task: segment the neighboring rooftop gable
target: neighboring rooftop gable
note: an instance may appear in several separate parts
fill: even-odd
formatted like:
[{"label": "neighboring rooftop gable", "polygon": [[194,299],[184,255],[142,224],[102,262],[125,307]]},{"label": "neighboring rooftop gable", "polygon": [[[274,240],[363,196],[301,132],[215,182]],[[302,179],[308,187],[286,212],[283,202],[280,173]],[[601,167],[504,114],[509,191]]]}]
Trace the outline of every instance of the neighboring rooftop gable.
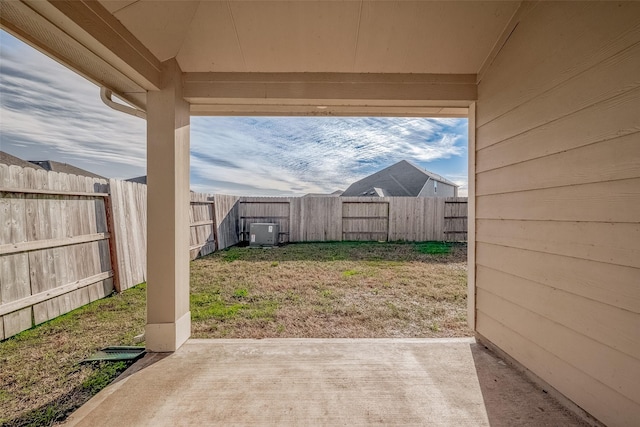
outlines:
[{"label": "neighboring rooftop gable", "polygon": [[377,189],[382,191],[386,197],[417,197],[428,179],[430,179],[457,187],[456,184],[438,175],[423,169],[406,160],[403,160],[399,162],[360,180],[352,184],[343,194],[343,196],[375,196],[380,194]]},{"label": "neighboring rooftop gable", "polygon": [[147,176],[145,175],[143,176],[141,176],[128,179],[125,181],[131,182],[143,184],[147,185]]},{"label": "neighboring rooftop gable", "polygon": [[39,166],[46,170],[56,172],[88,177],[92,178],[107,179],[107,178],[75,166],[65,163],[49,160],[43,161],[28,161],[31,163]]},{"label": "neighboring rooftop gable", "polygon": [[308,193],[302,196],[303,197],[339,197],[344,192],[341,190],[337,190],[333,192],[328,194],[326,193]]},{"label": "neighboring rooftop gable", "polygon": [[[437,174],[421,168],[415,165],[413,166],[417,168],[421,171],[426,174],[433,180],[450,185],[456,187],[460,187],[455,183],[447,179],[442,176]],[[407,162],[407,163],[412,164],[411,162]]]},{"label": "neighboring rooftop gable", "polygon": [[23,160],[19,158],[2,151],[0,151],[0,164],[5,164],[10,166],[14,165],[15,166],[19,166],[24,168],[43,169],[39,166]]},{"label": "neighboring rooftop gable", "polygon": [[379,197],[385,197],[387,196],[383,188],[374,187],[374,190]]}]

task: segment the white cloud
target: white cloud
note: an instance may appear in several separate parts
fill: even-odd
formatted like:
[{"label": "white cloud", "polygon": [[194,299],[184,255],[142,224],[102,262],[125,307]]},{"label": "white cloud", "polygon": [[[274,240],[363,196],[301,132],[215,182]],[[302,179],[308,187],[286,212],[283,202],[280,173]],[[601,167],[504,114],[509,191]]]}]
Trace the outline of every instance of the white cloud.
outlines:
[{"label": "white cloud", "polygon": [[131,117],[110,109],[101,102],[98,87],[36,51],[13,40],[5,33],[0,33],[0,41],[2,45],[0,71],[0,149],[29,160],[40,160],[51,159],[71,163],[105,176],[116,177],[128,177],[145,173],[146,124],[143,120]]}]

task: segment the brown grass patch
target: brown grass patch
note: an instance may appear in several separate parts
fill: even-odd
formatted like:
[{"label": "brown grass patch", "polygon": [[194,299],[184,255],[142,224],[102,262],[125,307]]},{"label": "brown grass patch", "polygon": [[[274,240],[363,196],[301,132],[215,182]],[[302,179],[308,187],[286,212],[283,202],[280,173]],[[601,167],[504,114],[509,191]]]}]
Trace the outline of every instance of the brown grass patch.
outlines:
[{"label": "brown grass patch", "polygon": [[448,254],[431,255],[420,252],[415,244],[343,243],[299,244],[270,249],[233,248],[193,262],[191,279],[193,336],[200,338],[332,337],[454,337],[472,335],[466,324],[466,247],[456,244]]}]

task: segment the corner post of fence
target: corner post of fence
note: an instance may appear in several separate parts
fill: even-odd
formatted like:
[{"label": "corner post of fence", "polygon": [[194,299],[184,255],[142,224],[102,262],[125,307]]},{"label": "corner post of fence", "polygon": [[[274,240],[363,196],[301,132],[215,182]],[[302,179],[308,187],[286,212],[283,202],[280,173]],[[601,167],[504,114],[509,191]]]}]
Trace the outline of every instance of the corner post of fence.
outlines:
[{"label": "corner post of fence", "polygon": [[113,277],[114,287],[118,293],[122,292],[118,265],[119,263],[116,240],[118,238],[115,225],[113,208],[114,204],[112,199],[114,195],[115,179],[109,179],[109,187],[108,196],[104,197],[107,223],[107,230],[109,234],[109,250],[111,261],[111,266],[113,273]]},{"label": "corner post of fence", "polygon": [[215,206],[215,200],[214,196],[208,196],[207,199],[212,202],[209,204],[210,210],[210,214],[212,222],[212,228],[214,243],[214,251],[219,251],[219,246],[217,226],[217,222]]}]

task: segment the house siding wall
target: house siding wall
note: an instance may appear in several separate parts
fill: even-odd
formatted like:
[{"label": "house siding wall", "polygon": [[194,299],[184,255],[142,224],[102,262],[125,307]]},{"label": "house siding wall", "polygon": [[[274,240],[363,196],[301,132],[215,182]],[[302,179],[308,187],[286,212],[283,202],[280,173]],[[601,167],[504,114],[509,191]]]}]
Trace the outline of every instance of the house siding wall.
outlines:
[{"label": "house siding wall", "polygon": [[599,420],[611,426],[636,424],[640,416],[640,18],[640,3],[539,2],[527,12],[480,80],[476,116],[476,235],[476,331]]},{"label": "house siding wall", "polygon": [[434,189],[434,180],[429,180],[425,185],[420,192],[417,197],[457,197],[456,191],[454,186],[445,183],[439,182],[437,184],[437,193]]}]

